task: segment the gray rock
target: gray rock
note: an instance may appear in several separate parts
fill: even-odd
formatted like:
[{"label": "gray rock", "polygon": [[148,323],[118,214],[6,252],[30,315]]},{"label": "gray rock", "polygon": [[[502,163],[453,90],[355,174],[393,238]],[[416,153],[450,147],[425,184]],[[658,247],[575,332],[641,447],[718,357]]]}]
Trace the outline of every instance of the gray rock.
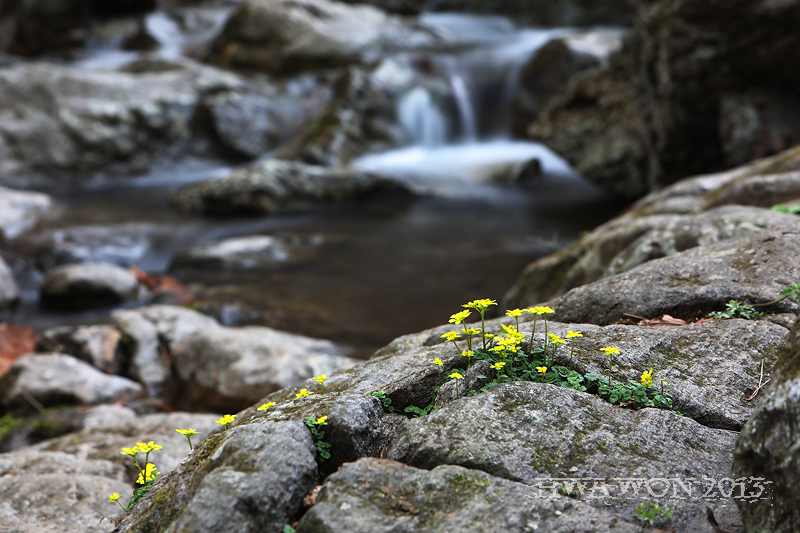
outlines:
[{"label": "gray rock", "polygon": [[[419,468],[431,468],[446,464],[475,468],[506,479],[534,485],[543,477],[604,479],[613,484],[616,478],[695,479],[690,499],[670,502],[668,506],[676,510],[673,527],[681,531],[707,531],[706,502],[700,497],[704,491],[697,483],[704,477],[720,479],[728,476],[736,433],[706,428],[690,419],[659,409],[628,410],[617,408],[587,394],[549,385],[520,382],[497,385],[485,393],[456,401],[425,417],[404,422],[397,431],[385,456]],[[655,491],[639,489],[625,500],[621,484],[593,502],[598,506],[613,504],[616,512],[624,516],[632,516],[635,505],[642,501],[666,502],[667,498],[655,497]],[[721,511],[723,501],[732,507],[733,500],[720,495],[720,501],[715,507]]]},{"label": "gray rock", "polygon": [[435,403],[435,407],[439,408],[459,398],[468,396],[472,392],[476,392],[489,383],[496,375],[496,371],[490,368],[491,364],[486,361],[477,361],[463,373],[463,378],[460,380],[451,379],[442,385],[436,395]]},{"label": "gray rock", "polygon": [[[622,353],[614,358],[613,383],[639,382],[643,372],[653,369],[654,387],[659,388],[662,379],[669,384],[666,390],[672,394],[674,409],[707,427],[739,431],[755,410],[757,402],[748,399],[759,385],[762,360],[765,377],[774,365],[789,333],[783,327],[769,322],[737,319],[712,321],[678,327],[609,326],[599,327],[583,324],[564,324],[550,322],[548,331],[564,338],[568,330],[579,330],[584,337],[576,339],[572,366],[582,374],[591,373],[607,377],[609,358],[599,350],[607,346],[618,347]],[[569,368],[570,348],[562,347],[558,352],[557,363]],[[539,325],[536,343],[542,345],[544,336]],[[528,322],[521,330],[528,334],[532,326]]]},{"label": "gray rock", "polygon": [[[583,176],[623,196],[638,197],[691,174],[718,170],[723,164],[750,160],[780,151],[800,139],[799,100],[790,94],[800,88],[800,76],[781,67],[788,61],[798,60],[797,38],[784,39],[800,12],[800,3],[790,0],[779,4],[741,1],[728,4],[724,21],[714,5],[698,0],[686,1],[677,6],[669,1],[635,1],[634,26],[620,52],[611,58],[608,68],[596,70],[576,80],[562,96],[551,103],[528,130],[529,134],[566,158]],[[738,94],[736,87],[753,86],[752,80],[758,80],[752,91],[779,109],[754,110],[752,96]],[[772,124],[747,125],[777,115]],[[703,52],[685,54],[685,49]]]},{"label": "gray rock", "polygon": [[[797,510],[800,505],[800,496],[795,488],[800,474],[800,458],[796,444],[799,439],[797,421],[800,417],[800,402],[798,398],[800,383],[800,321],[796,321],[788,343],[773,371],[768,385],[756,411],[745,426],[737,441],[731,478],[759,478],[768,490],[753,501],[741,500],[737,501],[748,531],[769,531],[779,533],[795,531],[800,527]],[[760,491],[753,491],[757,496]]]},{"label": "gray rock", "polygon": [[[242,158],[266,153],[294,132],[320,105],[321,96],[316,83],[272,82],[263,77],[243,77],[185,60],[168,63],[138,62],[121,71],[88,71],[41,63],[23,64],[0,70],[0,154],[0,182],[10,184],[52,183],[55,178],[81,180],[95,176],[108,179],[147,172],[156,159],[176,160],[193,156]],[[242,116],[250,116],[253,108],[269,110],[269,123],[265,119],[243,126]]]},{"label": "gray rock", "polygon": [[[625,313],[641,317],[650,318],[666,314],[687,320],[705,316],[708,312],[724,309],[726,303],[733,299],[750,303],[766,303],[777,299],[781,290],[800,277],[800,268],[794,260],[800,252],[800,230],[791,228],[765,231],[752,236],[726,240],[715,244],[700,246],[666,257],[647,262],[629,271],[575,289],[549,302],[561,321],[609,324],[621,319]],[[770,307],[771,313],[796,312],[796,303],[789,299]]]},{"label": "gray rock", "polygon": [[[363,154],[385,151],[395,147],[411,144],[413,140],[398,122],[398,109],[404,94],[410,94],[416,87],[407,82],[420,82],[419,74],[392,60],[384,60],[375,71],[352,67],[347,69],[337,82],[332,99],[317,119],[307,125],[289,145],[277,152],[282,159],[295,160],[314,165],[333,166],[346,166]],[[444,91],[436,83],[435,79],[425,80],[440,95],[447,96],[448,86]]]},{"label": "gray rock", "polygon": [[6,311],[16,306],[19,302],[20,294],[12,272],[1,256],[0,258],[0,311]]},{"label": "gray rock", "polygon": [[42,219],[56,208],[51,197],[42,193],[12,190],[5,187],[0,187],[0,242],[14,239],[23,233],[30,230]]},{"label": "gray rock", "polygon": [[330,342],[286,333],[264,327],[229,328],[220,326],[200,330],[179,349],[173,351],[173,368],[185,391],[176,398],[177,405],[196,408],[232,411],[242,409],[270,393],[309,378],[324,374],[328,375],[351,367],[356,364],[355,360],[343,356],[344,350]]},{"label": "gray rock", "polygon": [[[118,417],[114,420],[108,420],[114,415],[109,406],[104,406],[103,412],[97,409],[87,412],[83,420],[84,428],[79,431],[52,439],[12,453],[18,453],[28,450],[51,453],[69,454],[77,458],[111,462],[115,467],[125,469],[125,478],[132,486],[138,475],[138,471],[130,457],[120,453],[123,448],[130,448],[137,443],[153,441],[157,444],[163,446],[162,450],[152,452],[149,458],[163,475],[177,468],[190,452],[187,440],[184,436],[176,432],[177,428],[196,430],[201,433],[193,438],[193,443],[196,447],[216,429],[221,427],[214,422],[221,415],[215,414],[178,412],[146,415],[138,417],[131,417],[129,412],[117,412]],[[101,427],[94,424],[102,419],[106,421]],[[130,488],[124,492],[118,491],[127,497],[130,493]],[[140,464],[144,457],[139,456]]]},{"label": "gray rock", "polygon": [[702,245],[708,245],[734,238],[743,237],[772,229],[800,228],[800,218],[787,214],[754,207],[725,205],[689,215],[663,213],[638,215],[627,213],[597,228],[587,236],[564,249],[530,264],[505,297],[504,305],[509,308],[529,306],[560,295],[573,288],[629,270],[648,261],[671,255]]},{"label": "gray rock", "polygon": [[394,430],[405,418],[399,415],[385,413],[381,403],[377,398],[360,394],[338,393],[329,394],[318,392],[307,397],[281,402],[265,411],[249,410],[239,415],[242,424],[270,424],[280,421],[303,421],[310,416],[316,419],[327,416],[327,425],[321,428],[325,433],[325,442],[330,444],[330,458],[320,462],[321,475],[326,475],[334,471],[342,464],[356,460],[361,457],[377,457],[381,455],[389,441]]},{"label": "gray rock", "polygon": [[259,0],[241,4],[228,21],[224,29],[211,45],[207,60],[212,63],[231,68],[242,68],[271,73],[283,73],[347,65],[351,63],[372,61],[389,52],[432,45],[439,41],[430,32],[411,26],[398,17],[387,14],[371,6],[363,5],[352,6],[347,4],[325,0],[310,0],[300,3],[283,0]]},{"label": "gray rock", "polygon": [[14,407],[29,407],[29,396],[45,406],[51,406],[67,404],[90,404],[113,403],[117,401],[133,400],[142,395],[143,390],[141,385],[123,377],[107,375],[86,363],[71,356],[53,353],[54,354],[32,354],[17,360],[6,375],[0,381],[0,403],[7,408]]},{"label": "gray rock", "polygon": [[383,193],[410,194],[404,186],[392,180],[345,169],[331,169],[299,163],[272,159],[262,162],[240,167],[225,177],[204,182],[184,188],[172,200],[176,207],[187,212],[218,216],[262,215],[281,210],[307,209],[315,203],[358,198]]},{"label": "gray rock", "polygon": [[461,531],[466,532],[502,531],[515,532],[544,531],[552,532],[583,531],[588,523],[595,532],[618,531],[632,532],[643,530],[627,520],[560,495],[538,498],[535,490],[528,486],[457,466],[440,466],[430,471],[411,467],[392,461],[377,459],[362,459],[346,465],[325,480],[316,503],[303,517],[296,527],[298,532],[343,533],[400,533],[426,531],[439,532]]},{"label": "gray rock", "polygon": [[185,269],[247,269],[274,266],[286,263],[289,259],[289,254],[283,241],[275,237],[263,235],[256,235],[244,237],[236,237],[205,245],[197,246],[178,253],[170,264],[170,271]]},{"label": "gray rock", "polygon": [[110,306],[132,301],[138,296],[140,287],[137,278],[128,270],[111,264],[95,263],[80,263],[67,265],[50,270],[45,276],[40,286],[40,300],[42,304],[49,307],[67,310],[77,310]]},{"label": "gray rock", "polygon": [[[119,507],[115,510],[108,501],[112,493],[124,494],[130,491],[130,485],[124,481],[78,472],[73,474],[52,473],[48,474],[13,475],[0,479],[0,496],[4,502],[0,512],[0,527],[4,531],[19,533],[61,533],[70,531],[92,533],[109,533],[114,527],[108,518],[122,515],[123,511]],[[83,462],[75,461],[75,466],[82,466]]]},{"label": "gray rock", "polygon": [[189,340],[200,331],[215,328],[218,324],[214,319],[200,313],[182,307],[163,305],[155,305],[133,310],[116,310],[111,315],[111,320],[115,326],[123,335],[123,341],[129,343],[128,349],[130,357],[128,376],[144,384],[149,396],[161,396],[171,378],[171,364],[174,352],[182,349]]},{"label": "gray rock", "polygon": [[121,334],[113,325],[90,325],[88,326],[63,326],[45,330],[37,343],[36,352],[57,352],[70,355],[86,362],[106,373],[120,375],[126,362],[120,346]]},{"label": "gray rock", "polygon": [[171,476],[161,478],[151,490],[118,525],[116,532],[151,530],[171,533],[179,531],[219,531],[242,532],[258,530],[267,533],[278,533],[301,510],[303,497],[311,491],[317,482],[317,468],[314,445],[311,435],[301,422],[277,422],[268,424],[253,424],[238,426],[208,438]]},{"label": "gray rock", "polygon": [[610,30],[595,30],[555,39],[541,47],[523,66],[519,76],[517,91],[512,102],[513,110],[513,131],[516,136],[524,137],[529,124],[534,121],[549,99],[564,92],[570,80],[582,73],[606,62],[609,55],[621,47],[621,32]]}]

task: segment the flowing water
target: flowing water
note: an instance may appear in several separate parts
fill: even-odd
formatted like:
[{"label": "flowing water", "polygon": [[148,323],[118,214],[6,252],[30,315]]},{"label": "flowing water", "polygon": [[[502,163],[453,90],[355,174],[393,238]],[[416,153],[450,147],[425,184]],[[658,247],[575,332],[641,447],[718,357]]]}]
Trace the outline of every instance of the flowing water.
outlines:
[{"label": "flowing water", "polygon": [[[565,162],[541,145],[508,139],[508,107],[522,62],[544,43],[569,30],[518,30],[502,19],[437,15],[424,20],[470,44],[457,50],[425,55],[426,73],[434,72],[450,89],[455,111],[448,111],[426,86],[412,84],[397,100],[398,121],[407,131],[414,144],[387,153],[366,155],[352,166],[406,180],[430,195],[413,201],[386,200],[322,206],[311,213],[229,220],[205,219],[179,214],[169,208],[168,197],[180,186],[216,175],[222,168],[213,162],[162,168],[131,180],[54,192],[65,211],[51,226],[65,233],[75,226],[119,228],[117,240],[106,238],[81,250],[83,260],[102,260],[140,267],[151,273],[166,273],[173,255],[187,247],[244,235],[273,235],[288,241],[305,243],[303,254],[284,263],[243,271],[188,271],[175,273],[229,322],[256,322],[296,333],[331,339],[351,347],[357,357],[365,357],[395,337],[444,323],[467,300],[487,297],[499,300],[529,262],[552,252],[617,213],[622,206],[574,174]],[[107,311],[67,315],[44,312],[36,303],[36,275],[24,282],[24,302],[15,319],[38,327],[100,320]],[[158,14],[147,19],[164,45],[162,54],[175,54],[187,41]],[[539,160],[544,174],[522,183],[496,183],[495,178],[534,158]],[[109,68],[123,57],[121,52],[96,50],[80,63],[85,68]],[[421,65],[419,54],[401,54],[386,63]]]}]

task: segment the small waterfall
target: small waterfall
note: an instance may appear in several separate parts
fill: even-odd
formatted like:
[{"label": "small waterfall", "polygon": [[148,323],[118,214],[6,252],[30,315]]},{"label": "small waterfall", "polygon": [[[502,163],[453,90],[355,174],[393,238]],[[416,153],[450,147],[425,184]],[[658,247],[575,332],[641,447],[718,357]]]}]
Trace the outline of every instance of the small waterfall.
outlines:
[{"label": "small waterfall", "polygon": [[423,87],[417,86],[403,96],[398,105],[398,116],[400,123],[412,138],[415,144],[431,148],[446,144],[449,136],[449,129],[448,122],[443,112],[439,109],[430,92]]},{"label": "small waterfall", "polygon": [[472,103],[469,92],[462,76],[455,74],[450,76],[450,82],[459,112],[461,120],[462,132],[462,137],[465,142],[473,142],[477,140],[477,125]]}]

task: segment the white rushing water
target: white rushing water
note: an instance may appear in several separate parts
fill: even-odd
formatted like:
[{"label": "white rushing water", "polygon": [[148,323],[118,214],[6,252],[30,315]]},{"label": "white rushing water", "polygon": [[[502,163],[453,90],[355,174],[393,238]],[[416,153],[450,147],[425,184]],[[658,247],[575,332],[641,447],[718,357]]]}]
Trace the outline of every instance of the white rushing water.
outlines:
[{"label": "white rushing water", "polygon": [[509,134],[511,102],[519,81],[519,74],[524,64],[548,41],[575,33],[570,29],[517,29],[507,19],[456,14],[429,14],[421,17],[420,22],[458,44],[458,50],[426,54],[422,57],[409,54],[385,60],[379,75],[393,76],[395,84],[400,76],[397,72],[417,68],[416,76],[406,73],[403,81],[409,88],[398,98],[397,117],[414,145],[383,153],[365,155],[354,161],[353,166],[358,169],[410,181],[421,191],[448,196],[473,196],[487,193],[484,188],[475,188],[476,185],[507,181],[514,170],[535,159],[544,173],[575,177],[575,173],[563,159],[541,144],[511,139]]}]

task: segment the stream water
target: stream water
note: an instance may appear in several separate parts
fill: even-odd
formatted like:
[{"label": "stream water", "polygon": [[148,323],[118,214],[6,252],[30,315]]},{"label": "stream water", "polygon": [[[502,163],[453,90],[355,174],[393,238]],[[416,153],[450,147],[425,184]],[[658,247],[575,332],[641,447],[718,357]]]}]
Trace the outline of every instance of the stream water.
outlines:
[{"label": "stream water", "polygon": [[[77,226],[120,228],[118,240],[85,247],[83,259],[135,265],[151,273],[166,273],[173,256],[184,248],[235,236],[270,235],[313,243],[298,261],[245,271],[203,271],[177,273],[178,277],[217,309],[224,322],[254,322],[305,335],[331,339],[351,347],[355,356],[364,357],[397,336],[441,324],[467,300],[486,297],[500,299],[528,263],[576,239],[581,231],[589,230],[617,213],[623,206],[577,176],[564,161],[541,145],[508,139],[509,103],[521,63],[546,41],[569,30],[519,30],[503,19],[437,15],[425,20],[472,43],[458,52],[428,53],[426,60],[451,84],[458,111],[454,116],[437,107],[436,99],[422,86],[409,91],[397,101],[398,119],[415,141],[412,146],[359,158],[352,166],[405,179],[433,195],[408,202],[357,202],[323,206],[311,213],[273,216],[258,219],[210,220],[180,214],[170,209],[167,198],[180,186],[213,176],[224,167],[208,162],[162,168],[128,180],[52,192],[63,207],[63,213],[50,227],[63,230]],[[23,304],[13,319],[40,327],[101,320],[108,310],[78,314],[49,313],[37,306],[36,276],[23,281]],[[521,184],[495,184],[489,179],[498,169],[539,158],[544,174]],[[188,40],[158,13],[148,20],[167,55],[176,54]],[[130,58],[126,53],[100,47],[79,62],[81,68],[110,68]],[[408,54],[389,60],[409,64]]]}]

